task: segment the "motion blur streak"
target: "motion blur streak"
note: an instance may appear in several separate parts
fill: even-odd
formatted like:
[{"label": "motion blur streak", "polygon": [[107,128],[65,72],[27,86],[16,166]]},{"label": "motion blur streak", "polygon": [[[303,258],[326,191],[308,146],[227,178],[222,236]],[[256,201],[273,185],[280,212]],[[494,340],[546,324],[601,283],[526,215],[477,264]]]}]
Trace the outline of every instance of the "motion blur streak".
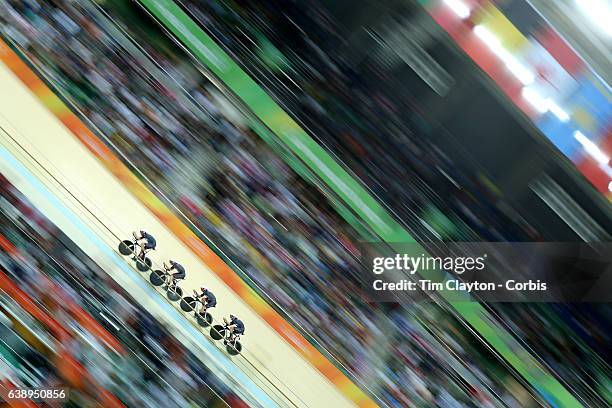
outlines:
[{"label": "motion blur streak", "polygon": [[[156,255],[165,259],[179,258],[188,270],[187,281],[181,286],[186,290],[195,289],[204,282],[225,300],[214,312],[227,316],[231,311],[249,321],[249,330],[253,333],[252,342],[246,342],[244,354],[232,361],[203,338],[201,333],[191,325],[174,324],[181,331],[187,331],[190,336],[198,339],[195,343],[209,351],[216,360],[248,389],[267,405],[272,403],[259,387],[269,387],[275,399],[285,400],[289,398],[299,400],[329,401],[339,405],[348,403],[314,368],[300,359],[292,348],[279,337],[234,295],[232,291],[220,281],[199,257],[203,255],[187,248],[139,201],[126,190],[96,159],[62,124],[21,87],[6,67],[2,72],[6,88],[11,90],[12,100],[0,99],[3,107],[2,114],[10,118],[11,126],[18,129],[19,143],[63,185],[53,187],[54,193],[64,187],[81,202],[87,204],[86,213],[79,207],[78,214],[82,216],[89,211],[104,220],[104,225],[87,214],[89,228],[73,215],[68,218],[72,224],[80,227],[76,235],[87,239],[75,240],[81,245],[89,245],[93,254],[106,253],[111,260],[118,257],[109,247],[117,246],[120,237],[130,236],[130,225],[145,225],[165,242],[164,248],[159,248]],[[140,299],[152,299],[158,304],[165,303],[140,279],[136,278],[135,282],[141,281]],[[30,107],[31,114],[41,112],[38,121],[32,122],[20,115],[18,105]],[[174,322],[184,320],[176,310],[166,305],[164,311],[157,317],[171,316]],[[124,272],[130,268],[120,259],[110,270],[121,268]],[[48,135],[61,142],[53,145],[42,143]],[[269,347],[274,347],[275,352],[273,356],[262,357]],[[103,231],[98,238],[93,232],[88,232],[95,223],[96,231]],[[53,106],[58,111],[62,103],[58,98]],[[62,160],[67,153],[73,157],[73,161]],[[88,178],[97,180],[95,184],[87,183]],[[313,394],[312,389],[328,390]],[[212,254],[205,260],[214,260],[216,256]],[[256,367],[251,366],[253,361],[260,361]],[[199,249],[207,249],[200,243]],[[252,380],[244,374],[245,369]],[[86,129],[80,121],[81,129]]]},{"label": "motion blur streak", "polygon": [[[108,167],[144,205],[173,231],[176,237],[180,239],[204,262],[208,263],[214,273],[219,275],[229,287],[243,297],[265,320],[268,324],[273,324],[278,333],[300,353],[308,357],[308,361],[329,379],[333,379],[342,392],[359,404],[366,406],[372,403],[358,387],[343,378],[343,374],[298,333],[255,293],[220,259],[213,253],[183,224],[168,209],[163,203],[148,190],[80,120],[77,116],[73,115],[61,101],[53,95],[47,96],[47,89],[43,82],[37,79],[6,45],[5,47],[4,58],[16,73],[29,81],[31,88],[45,96],[41,99],[52,108],[54,112],[82,143]],[[334,398],[334,393],[319,394],[308,392],[309,398]],[[289,360],[282,360],[277,352],[277,361],[292,364],[291,373],[297,374],[296,366]],[[300,378],[300,387],[308,387],[309,383]],[[268,348],[269,344],[278,340],[266,339],[264,348]],[[77,173],[77,170],[67,170],[64,174]],[[111,217],[113,224],[117,224],[117,217]],[[90,197],[94,197],[97,193],[93,190]],[[176,253],[168,256],[176,257]],[[268,357],[267,362],[273,361]]]},{"label": "motion blur streak", "polygon": [[[458,304],[454,310],[438,295],[434,302],[370,303],[362,284],[360,244],[382,234],[388,240],[426,241],[434,254],[441,241],[610,240],[612,218],[603,212],[606,203],[576,171],[581,171],[606,195],[612,170],[600,164],[612,154],[609,107],[604,85],[592,81],[583,62],[529,5],[574,7],[569,18],[585,24],[574,0],[501,0],[341,2],[332,0],[178,1],[7,0],[0,3],[0,32],[19,56],[6,52],[9,67],[116,178],[156,216],[140,218],[95,201],[101,196],[146,212],[143,206],[120,189],[108,189],[108,176],[94,160],[74,169],[64,157],[90,157],[72,137],[41,139],[47,127],[41,128],[28,149],[73,192],[78,193],[90,212],[80,212],[78,203],[65,203],[96,224],[121,232],[105,240],[113,247],[135,228],[144,228],[158,237],[158,250],[150,256],[188,260],[186,289],[206,284],[221,301],[213,316],[235,312],[243,300],[257,315],[238,313],[247,324],[244,355],[231,360],[248,373],[262,387],[257,371],[285,386],[285,371],[268,369],[272,360],[280,357],[290,365],[302,364],[303,357],[337,387],[311,391],[314,406],[337,404],[320,400],[331,390],[353,403],[403,407],[577,406],[572,396],[587,406],[610,406],[609,308],[575,304]],[[277,331],[265,340],[251,323],[261,317]],[[206,266],[184,253],[165,229],[171,230]],[[276,349],[286,341],[299,351],[284,358]],[[578,168],[573,168],[541,137],[548,137]],[[160,22],[140,6],[146,1],[167,20]],[[48,140],[72,146],[81,153],[59,152]],[[492,76],[504,94],[471,62],[470,56]],[[224,284],[242,299],[229,303]],[[598,31],[588,23],[579,28],[595,37]],[[209,375],[209,384],[233,406]],[[173,311],[158,310],[161,323]],[[115,322],[106,326],[112,334],[121,325]],[[47,84],[23,66],[22,58]],[[485,28],[484,41],[474,32]],[[155,296],[142,289],[140,298]],[[229,382],[225,388],[242,390]]]},{"label": "motion blur streak", "polygon": [[[187,329],[191,336],[198,340],[194,343],[202,346],[208,346],[207,351],[215,361],[220,361],[241,386],[246,388],[261,402],[261,406],[276,406],[274,402],[253,383],[250,379],[239,372],[227,358],[215,348],[210,346],[208,340],[204,338],[200,332],[196,330],[190,325],[185,326],[182,322],[183,318],[171,307],[166,303],[160,300],[158,294],[138,277],[134,271],[130,269],[118,255],[109,248],[108,242],[104,242],[91,228],[85,225],[80,217],[57,199],[55,194],[50,192],[44,185],[19,162],[4,147],[0,146],[0,156],[3,160],[2,173],[18,186],[20,191],[25,192],[29,199],[35,204],[35,208],[44,208],[46,214],[52,213],[49,209],[54,209],[62,217],[54,217],[54,223],[64,231],[76,230],[68,233],[72,240],[90,256],[109,273],[118,269],[130,278],[126,283],[125,277],[117,279],[116,275],[111,275],[126,288],[131,288],[132,295],[138,299],[150,299],[163,311],[161,316],[170,317],[170,323],[181,330]],[[155,309],[150,302],[141,300],[142,305],[152,313]],[[142,290],[134,293],[134,284]],[[111,262],[102,261],[106,258]],[[23,184],[22,177],[27,184]]]},{"label": "motion blur streak", "polygon": [[[234,62],[229,62],[229,66],[219,67],[214,61],[230,59],[221,48],[200,28],[194,25],[185,12],[169,0],[139,0],[146,7],[183,41],[201,62],[209,67],[231,89],[244,101],[255,114],[276,133],[279,138],[291,148],[359,214],[364,214],[363,218],[386,243],[415,241],[371,196],[276,103]],[[560,383],[523,348],[510,338],[507,333],[494,330],[488,323],[488,313],[476,302],[468,303],[450,303],[488,342],[501,355],[538,390],[544,390],[545,397],[570,405],[579,403]],[[515,72],[519,72],[522,79],[529,83],[528,75],[523,75],[522,65],[514,63],[515,59],[504,50],[502,55],[508,55],[506,60]],[[217,55],[213,62],[209,57],[210,53]],[[203,46],[208,52],[201,52]],[[512,348],[507,346],[513,344]]]}]

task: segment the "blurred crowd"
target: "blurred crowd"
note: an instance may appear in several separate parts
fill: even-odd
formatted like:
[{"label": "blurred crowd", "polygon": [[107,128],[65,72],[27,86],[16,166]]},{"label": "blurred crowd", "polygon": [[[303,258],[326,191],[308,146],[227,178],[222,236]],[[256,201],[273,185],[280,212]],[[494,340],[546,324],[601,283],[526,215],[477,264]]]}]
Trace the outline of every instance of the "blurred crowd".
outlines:
[{"label": "blurred crowd", "polygon": [[[471,399],[464,390],[458,388],[442,370],[427,372],[423,367],[430,358],[403,340],[408,333],[419,342],[426,342],[422,326],[413,321],[414,316],[395,312],[386,318],[387,310],[363,304],[364,296],[355,278],[357,263],[356,236],[326,204],[325,200],[310,186],[306,185],[248,129],[235,126],[214,103],[206,84],[191,84],[192,78],[171,64],[172,59],[151,48],[147,50],[175,78],[179,79],[209,115],[194,116],[159,84],[151,84],[151,78],[143,78],[141,65],[127,57],[85,11],[77,6],[62,5],[57,8],[41,3],[40,7],[17,7],[6,14],[20,19],[11,25],[12,36],[78,104],[92,121],[150,178],[189,213],[192,220],[225,250],[229,250],[234,261],[307,333],[311,333],[363,381],[372,382],[376,393],[387,394],[384,400],[413,405],[428,405],[437,398],[452,401],[456,398]],[[400,348],[408,365],[402,370],[395,370],[386,360],[396,361]],[[442,360],[438,367],[449,365]]]},{"label": "blurred crowd", "polygon": [[[259,83],[299,120],[304,123],[374,192],[425,241],[437,238],[446,240],[519,242],[558,238],[544,235],[517,213],[486,178],[475,171],[451,160],[434,141],[433,134],[441,131],[435,118],[423,111],[406,86],[395,78],[378,52],[372,52],[357,64],[348,62],[346,48],[352,35],[331,15],[323,0],[296,1],[292,0],[243,2],[182,0],[183,8],[199,22],[204,29],[224,44],[228,53],[235,55]],[[612,323],[609,305],[509,305],[495,306],[501,319],[557,372],[579,389],[585,386],[604,396],[610,382],[609,351],[605,345],[611,340],[607,329]],[[424,223],[436,230],[437,236],[429,236]]]},{"label": "blurred crowd", "polygon": [[[14,251],[0,251],[0,265],[16,285],[39,307],[73,335],[68,338],[62,338],[60,343],[65,352],[56,359],[32,341],[33,347],[21,351],[20,356],[36,365],[40,383],[28,386],[57,385],[71,386],[71,403],[75,406],[92,406],[96,400],[103,406],[108,406],[110,400],[99,400],[99,390],[77,377],[89,375],[96,384],[114,395],[125,405],[137,407],[179,407],[224,406],[224,401],[233,407],[247,406],[231,391],[231,384],[223,383],[210,371],[158,321],[137,303],[114,281],[21,195],[7,180],[0,176],[0,238],[12,246]],[[74,359],[83,370],[68,370],[56,361],[67,356]],[[51,337],[57,335],[41,325],[31,324],[29,330],[40,330],[33,335],[40,336],[41,332]],[[3,339],[10,337],[7,326],[0,326]],[[115,344],[104,341],[110,336],[117,340]],[[96,318],[97,324],[83,324]]]},{"label": "blurred crowd", "polygon": [[[376,52],[359,61],[359,65],[351,64],[339,50],[345,49],[350,34],[338,25],[319,0],[309,0],[299,3],[292,0],[247,2],[203,1],[181,1],[194,17],[252,72],[259,73],[253,77],[301,122],[306,124],[345,165],[372,191],[418,234],[429,239],[507,241],[525,241],[539,238],[538,232],[521,218],[498,194],[488,180],[452,161],[436,144],[432,135],[440,129],[434,118],[428,117],[406,87],[388,71]],[[272,64],[270,53],[283,55],[284,65]],[[261,40],[263,36],[270,41],[275,52],[271,53]]]},{"label": "blurred crowd", "polygon": [[[106,24],[84,7],[86,1],[46,2],[10,0],[0,7],[0,29],[66,94],[125,157],[136,165],[211,241],[218,245],[300,330],[311,335],[359,380],[392,406],[498,406],[502,401],[509,406],[527,406],[531,403],[508,374],[496,369],[495,362],[482,362],[462,327],[434,306],[369,304],[358,282],[359,258],[357,233],[339,217],[320,192],[295,174],[243,121],[237,121],[215,89],[197,73],[177,48],[152,38],[137,24],[124,24],[124,28],[137,38],[147,38],[139,43],[173,80],[177,80],[202,110],[190,110],[159,78],[155,78],[104,29]],[[302,52],[302,60],[315,54],[321,57],[308,62],[312,75],[304,73],[296,108],[312,121],[325,139],[368,186],[392,203],[403,200],[410,205],[399,216],[452,219],[438,224],[439,234],[452,239],[467,237],[488,240],[526,240],[538,235],[526,225],[516,226],[489,199],[490,190],[474,178],[462,177],[452,162],[423,136],[428,124],[413,107],[395,106],[386,97],[365,88],[347,66],[319,47],[328,42],[311,38],[302,45],[278,41],[278,47],[289,55]],[[286,38],[274,30],[287,24],[273,21],[275,11],[246,7],[233,14],[211,1],[188,6],[229,46],[234,47],[228,20],[216,21],[217,15],[254,18],[265,23],[272,38]],[[325,27],[318,35],[327,36],[334,29],[316,6],[309,8],[315,25]],[[445,171],[464,182],[459,190],[449,179],[439,176]],[[397,120],[399,110],[409,113],[410,123]],[[367,137],[383,130],[390,132],[386,138]],[[467,384],[456,379],[471,375],[475,380]],[[413,228],[424,233],[428,230],[415,221]],[[520,334],[524,323],[518,322],[515,327]],[[436,182],[436,192],[425,187]],[[121,21],[110,6],[107,11]],[[422,188],[406,189],[408,183]],[[372,68],[371,75],[382,75]]]}]

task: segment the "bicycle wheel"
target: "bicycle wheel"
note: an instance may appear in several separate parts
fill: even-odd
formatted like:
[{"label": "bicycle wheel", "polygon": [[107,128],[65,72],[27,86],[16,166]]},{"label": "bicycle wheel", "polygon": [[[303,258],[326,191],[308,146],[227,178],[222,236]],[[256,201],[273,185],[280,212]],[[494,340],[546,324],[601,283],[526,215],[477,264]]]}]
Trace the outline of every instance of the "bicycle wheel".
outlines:
[{"label": "bicycle wheel", "polygon": [[211,337],[215,340],[220,340],[225,337],[225,333],[226,329],[223,325],[215,325],[211,328],[210,333]]},{"label": "bicycle wheel", "polygon": [[196,301],[193,297],[188,297],[183,298],[180,303],[180,308],[185,312],[190,312],[194,310],[197,302]]},{"label": "bicycle wheel", "polygon": [[152,263],[152,262],[149,258],[145,258],[144,261],[144,262],[140,259],[139,258],[136,262],[136,266],[139,271],[144,272],[145,272],[151,269]]},{"label": "bicycle wheel", "polygon": [[118,249],[121,254],[125,256],[130,255],[134,253],[135,244],[132,241],[128,240],[124,240],[119,244]]},{"label": "bicycle wheel", "polygon": [[159,286],[163,285],[165,281],[166,275],[163,271],[159,270],[154,270],[151,274],[149,278],[150,282],[155,286]]},{"label": "bicycle wheel", "polygon": [[174,301],[178,301],[181,297],[183,292],[181,288],[177,286],[173,286],[175,287],[171,287],[167,290],[166,294],[169,300]]},{"label": "bicycle wheel", "polygon": [[226,346],[227,353],[233,356],[240,354],[242,347],[241,343],[239,341],[235,341],[233,345],[231,344],[227,344]]},{"label": "bicycle wheel", "polygon": [[203,315],[199,313],[196,315],[196,319],[198,323],[201,327],[207,327],[211,325],[213,320],[211,315],[208,312]]}]

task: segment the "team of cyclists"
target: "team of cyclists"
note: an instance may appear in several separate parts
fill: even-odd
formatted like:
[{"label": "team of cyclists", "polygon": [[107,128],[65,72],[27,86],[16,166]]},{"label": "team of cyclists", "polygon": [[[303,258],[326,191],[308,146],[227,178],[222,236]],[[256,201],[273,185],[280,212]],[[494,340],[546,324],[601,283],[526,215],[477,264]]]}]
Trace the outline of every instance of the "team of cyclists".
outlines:
[{"label": "team of cyclists", "polygon": [[[133,236],[136,244],[140,249],[139,253],[135,256],[144,261],[146,254],[151,251],[156,249],[157,244],[155,238],[149,233],[143,230],[133,232]],[[216,306],[217,302],[215,295],[207,287],[201,287],[199,292],[194,289],[194,296],[199,302],[200,306],[196,313],[205,314],[207,310]],[[172,260],[163,263],[165,271],[168,275],[168,284],[175,287],[179,280],[184,280],[186,276],[186,269],[180,264]],[[234,341],[239,336],[244,334],[245,328],[244,324],[237,316],[230,314],[230,318],[229,323],[224,319],[227,323],[227,328],[230,333],[230,337],[228,341]]]}]

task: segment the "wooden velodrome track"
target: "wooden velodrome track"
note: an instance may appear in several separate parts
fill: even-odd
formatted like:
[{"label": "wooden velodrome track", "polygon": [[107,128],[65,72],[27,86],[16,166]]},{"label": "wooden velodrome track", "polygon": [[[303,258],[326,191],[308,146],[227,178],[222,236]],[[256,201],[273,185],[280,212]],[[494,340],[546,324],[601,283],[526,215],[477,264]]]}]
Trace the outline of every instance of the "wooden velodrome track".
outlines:
[{"label": "wooden velodrome track", "polygon": [[[4,130],[0,143],[10,153],[87,226],[96,237],[114,251],[121,237],[130,238],[132,229],[145,228],[158,239],[158,249],[152,257],[157,264],[168,259],[176,259],[187,268],[187,278],[181,285],[187,293],[203,284],[212,289],[218,299],[218,305],[213,315],[217,318],[233,313],[241,317],[247,327],[247,335],[243,337],[244,355],[230,361],[263,390],[279,406],[320,407],[340,407],[354,404],[271,328],[213,272],[113,176],[101,164],[39,101],[14,75],[5,65],[0,64],[0,124]],[[48,199],[34,191],[33,186],[13,171],[7,160],[2,160],[0,170],[39,208],[87,252],[138,299],[142,299],[150,307],[145,293],[124,276],[125,272],[109,266],[107,257],[85,239],[82,231],[67,222],[61,211],[49,207]],[[166,319],[161,309],[156,313]],[[184,325],[192,324],[185,318]],[[192,338],[192,347],[197,341]]]}]

